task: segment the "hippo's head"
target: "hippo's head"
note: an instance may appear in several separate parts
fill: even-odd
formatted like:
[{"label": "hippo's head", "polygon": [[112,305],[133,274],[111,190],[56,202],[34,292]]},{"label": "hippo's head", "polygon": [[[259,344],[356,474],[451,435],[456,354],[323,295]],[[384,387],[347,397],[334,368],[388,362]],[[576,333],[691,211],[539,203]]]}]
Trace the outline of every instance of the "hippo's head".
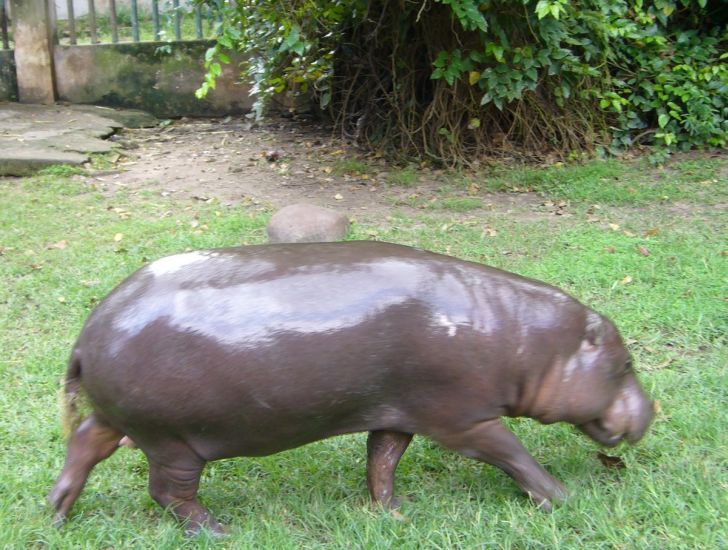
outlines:
[{"label": "hippo's head", "polygon": [[643,391],[633,370],[631,357],[625,348],[617,330],[608,319],[590,311],[587,316],[584,335],[578,350],[565,361],[559,361],[545,381],[545,395],[539,398],[540,404],[536,417],[546,423],[560,420],[570,422],[598,443],[611,447],[624,440],[630,443],[635,443],[640,440],[651,423],[654,413],[653,404]]},{"label": "hippo's head", "polygon": [[624,440],[630,443],[635,443],[640,440],[645,433],[653,418],[653,404],[646,396],[639,384],[631,367],[631,363],[629,360],[625,365],[621,380],[614,396],[610,403],[603,409],[599,415],[577,425],[578,428],[600,444],[610,447],[615,445]]}]

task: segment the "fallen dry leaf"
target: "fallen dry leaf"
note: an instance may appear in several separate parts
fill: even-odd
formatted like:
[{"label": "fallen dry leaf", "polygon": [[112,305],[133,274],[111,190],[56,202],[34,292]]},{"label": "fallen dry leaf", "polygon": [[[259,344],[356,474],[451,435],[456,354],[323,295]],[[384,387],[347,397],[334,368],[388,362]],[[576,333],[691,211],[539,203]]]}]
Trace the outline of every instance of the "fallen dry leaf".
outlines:
[{"label": "fallen dry leaf", "polygon": [[614,253],[616,252],[616,248],[612,246],[607,246],[603,249],[608,253]]},{"label": "fallen dry leaf", "polygon": [[113,238],[113,239],[115,242],[119,242],[123,239],[124,235],[121,233],[116,233]]},{"label": "fallen dry leaf", "polygon": [[633,279],[632,278],[631,276],[627,275],[620,281],[620,284],[625,285],[631,283]]},{"label": "fallen dry leaf", "polygon": [[638,253],[646,257],[651,255],[650,251],[645,247],[643,246],[637,246],[637,249]]},{"label": "fallen dry leaf", "polygon": [[645,231],[645,236],[655,236],[659,234],[660,232],[661,231],[657,228],[652,228]]},{"label": "fallen dry leaf", "polygon": [[615,469],[622,469],[626,468],[626,464],[624,462],[620,457],[608,455],[600,451],[601,452],[597,452],[597,457],[599,460],[605,467]]},{"label": "fallen dry leaf", "polygon": [[651,371],[655,370],[659,370],[664,368],[668,366],[672,363],[674,359],[673,357],[669,357],[664,361],[654,366],[650,366],[645,369]]},{"label": "fallen dry leaf", "polygon": [[61,250],[67,248],[69,242],[65,240],[61,240],[56,243],[50,244],[46,246],[46,249],[59,249]]},{"label": "fallen dry leaf", "polygon": [[280,159],[281,155],[280,151],[276,150],[269,150],[264,153],[265,158],[269,162],[275,162]]},{"label": "fallen dry leaf", "polygon": [[609,223],[609,226],[611,230],[615,231],[619,230],[620,227],[619,224],[611,223]]},{"label": "fallen dry leaf", "polygon": [[334,197],[335,200],[343,200],[343,196],[339,193],[337,193]]}]

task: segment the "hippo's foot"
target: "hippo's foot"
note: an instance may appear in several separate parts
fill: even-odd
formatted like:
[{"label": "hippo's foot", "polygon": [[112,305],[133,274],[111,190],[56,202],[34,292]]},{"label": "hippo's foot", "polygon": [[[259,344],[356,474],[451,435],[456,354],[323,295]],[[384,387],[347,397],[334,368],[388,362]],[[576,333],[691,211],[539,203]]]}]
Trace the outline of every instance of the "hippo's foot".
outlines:
[{"label": "hippo's foot", "polygon": [[402,501],[393,495],[394,485],[394,474],[399,461],[412,439],[412,434],[392,431],[378,430],[369,433],[367,444],[367,482],[373,505],[380,505],[390,509],[397,509]]},{"label": "hippo's foot", "polygon": [[539,475],[535,475],[534,471],[529,473],[531,476],[528,481],[530,488],[527,488],[524,483],[519,483],[530,498],[539,509],[548,513],[552,512],[553,508],[553,504],[562,504],[566,497],[566,491],[561,483],[543,471],[546,477],[538,479]]},{"label": "hippo's foot", "polygon": [[93,413],[83,421],[73,434],[69,442],[66,460],[62,471],[54,487],[48,497],[48,501],[55,510],[54,523],[57,527],[63,522],[80,494],[91,471],[97,463],[109,457],[118,447],[118,441],[124,434],[100,421]]},{"label": "hippo's foot", "polygon": [[118,445],[120,447],[124,446],[129,448],[132,449],[137,449],[137,447],[134,441],[128,436],[124,436],[123,438],[119,440]]},{"label": "hippo's foot", "polygon": [[566,495],[566,491],[560,483],[546,472],[542,466],[530,455],[513,433],[508,430],[498,418],[480,423],[465,432],[437,437],[438,441],[468,456],[499,467],[515,480],[524,491],[539,508],[547,512],[552,511],[552,503],[561,503]]},{"label": "hippo's foot", "polygon": [[219,537],[227,534],[225,527],[218,522],[206,511],[208,517],[202,518],[191,519],[185,522],[184,530],[185,536],[191,537],[196,536],[205,531],[216,537]]}]

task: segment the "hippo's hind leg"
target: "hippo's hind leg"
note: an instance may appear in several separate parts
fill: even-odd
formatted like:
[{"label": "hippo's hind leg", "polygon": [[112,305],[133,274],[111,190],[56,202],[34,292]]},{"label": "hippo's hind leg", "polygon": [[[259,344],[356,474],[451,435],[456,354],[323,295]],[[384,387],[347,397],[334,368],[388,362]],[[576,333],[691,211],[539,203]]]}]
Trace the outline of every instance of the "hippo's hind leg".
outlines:
[{"label": "hippo's hind leg", "polygon": [[435,438],[441,443],[465,455],[498,467],[511,476],[538,506],[547,512],[552,510],[551,502],[562,502],[565,496],[565,491],[562,485],[545,471],[543,467],[531,456],[514,434],[507,429],[499,418],[479,423],[467,431]]},{"label": "hippo's hind leg", "polygon": [[399,503],[393,494],[394,476],[395,471],[401,457],[407,448],[412,438],[412,434],[393,431],[378,430],[369,432],[367,443],[367,483],[373,504],[379,504],[391,508],[396,508]]},{"label": "hippo's hind leg", "polygon": [[206,528],[217,534],[224,534],[224,529],[200,503],[197,499],[197,493],[201,474],[205,464],[204,460],[200,457],[185,444],[175,442],[165,444],[163,453],[156,453],[148,454],[149,464],[149,492],[153,499],[162,507],[169,510],[177,520],[185,526],[186,533],[191,535],[199,532],[202,528]]},{"label": "hippo's hind leg", "polygon": [[65,463],[61,473],[54,487],[47,498],[56,511],[54,522],[59,523],[66,517],[82,490],[91,471],[96,464],[110,456],[118,447],[119,442],[124,434],[99,420],[93,413],[85,419],[73,434],[69,442]]}]

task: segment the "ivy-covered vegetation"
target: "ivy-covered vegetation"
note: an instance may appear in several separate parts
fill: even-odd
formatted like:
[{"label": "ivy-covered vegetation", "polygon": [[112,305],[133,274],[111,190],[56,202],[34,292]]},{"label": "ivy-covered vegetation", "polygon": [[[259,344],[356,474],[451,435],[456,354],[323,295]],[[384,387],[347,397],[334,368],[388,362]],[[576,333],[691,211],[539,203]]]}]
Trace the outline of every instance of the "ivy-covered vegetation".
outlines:
[{"label": "ivy-covered vegetation", "polygon": [[618,150],[638,144],[654,145],[661,151],[699,147],[725,147],[728,137],[728,10],[721,0],[279,0],[205,0],[223,16],[218,44],[207,56],[208,76],[198,95],[205,95],[227,58],[225,50],[247,51],[250,60],[245,69],[257,96],[257,115],[280,93],[312,97],[323,111],[329,114],[342,134],[358,143],[409,159],[428,159],[449,164],[470,162],[488,155],[561,156]]}]

